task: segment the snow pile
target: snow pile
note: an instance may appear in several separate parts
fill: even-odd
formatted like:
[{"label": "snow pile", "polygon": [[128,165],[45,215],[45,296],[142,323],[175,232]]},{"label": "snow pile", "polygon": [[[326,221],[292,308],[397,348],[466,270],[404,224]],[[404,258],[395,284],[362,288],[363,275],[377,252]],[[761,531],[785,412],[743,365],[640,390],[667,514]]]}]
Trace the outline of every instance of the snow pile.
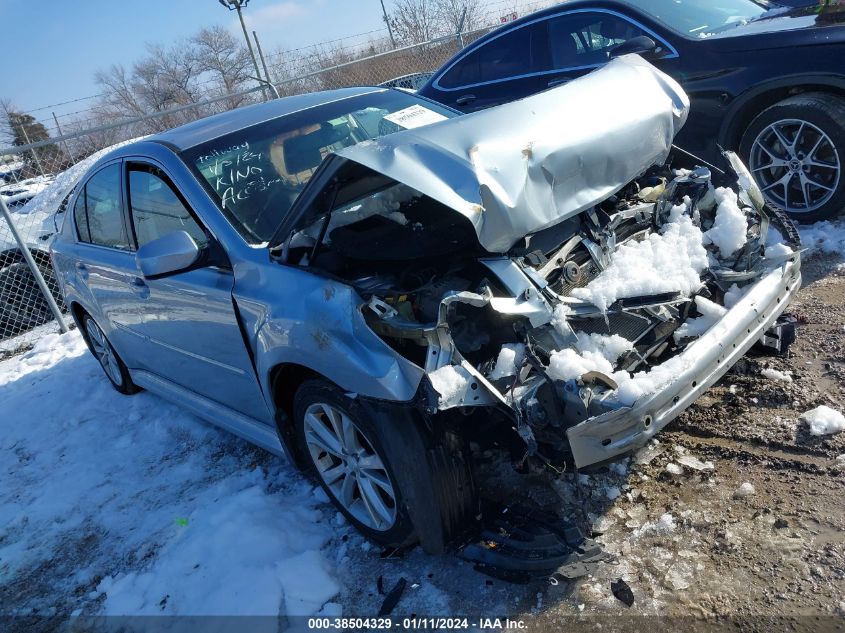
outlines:
[{"label": "snow pile", "polygon": [[765,259],[777,259],[789,256],[794,252],[790,246],[782,242],[765,247]]},{"label": "snow pile", "polygon": [[644,523],[641,527],[634,530],[633,537],[636,538],[649,535],[666,536],[674,532],[676,528],[675,520],[671,513],[665,513],[656,521]]},{"label": "snow pile", "polygon": [[761,371],[761,375],[769,379],[774,380],[785,382],[792,382],[792,377],[790,372],[784,372],[771,368],[766,367]]},{"label": "snow pile", "polygon": [[618,335],[607,336],[598,334],[586,334],[580,331],[577,335],[576,349],[567,348],[551,353],[549,368],[549,374],[553,379],[564,380],[575,379],[588,372],[595,371],[610,375],[614,372],[614,366],[619,357],[624,353],[633,348],[632,342]]},{"label": "snow pile", "polygon": [[69,194],[80,178],[102,157],[113,150],[146,138],[142,136],[112,145],[97,152],[78,162],[56,176],[52,183],[34,197],[17,212],[23,214],[45,212],[54,213],[64,198]]},{"label": "snow pile", "polygon": [[696,471],[714,470],[715,466],[711,461],[703,462],[695,456],[685,454],[678,456],[677,460],[678,464]]},{"label": "snow pile", "polygon": [[743,482],[739,487],[734,493],[733,496],[736,498],[743,498],[749,496],[754,495],[756,491],[754,487],[751,483],[747,482]]},{"label": "snow pile", "polygon": [[799,230],[802,246],[811,251],[816,251],[829,254],[836,254],[845,260],[845,220],[841,219],[836,221],[821,221],[812,225],[800,226]]},{"label": "snow pile", "polygon": [[515,375],[521,366],[525,356],[525,346],[522,344],[504,344],[500,351],[494,368],[487,377],[490,380],[494,380]]},{"label": "snow pile", "polygon": [[730,256],[742,247],[747,242],[747,221],[745,212],[739,208],[737,193],[728,188],[720,187],[715,190],[715,197],[717,205],[717,209],[713,227],[704,234],[709,243],[714,244],[719,250],[721,257],[726,258]]},{"label": "snow pile", "polygon": [[845,416],[841,413],[825,405],[821,405],[813,409],[802,414],[800,418],[808,422],[810,433],[816,436],[832,434],[845,430]]},{"label": "snow pile", "polygon": [[430,380],[434,388],[440,396],[438,403],[442,408],[459,405],[466,390],[471,377],[467,370],[459,366],[447,365],[428,374]]},{"label": "snow pile", "polygon": [[26,600],[43,613],[57,594],[63,596],[60,607],[90,615],[312,614],[332,608],[327,602],[339,589],[324,551],[334,532],[312,485],[277,458],[201,421],[146,391],[129,398],[114,392],[77,331],[46,336],[29,353],[0,363],[0,563],[0,576],[9,579],[39,577],[38,593]]},{"label": "snow pile", "polygon": [[558,303],[554,308],[551,323],[554,328],[562,335],[566,336],[570,333],[570,329],[567,323],[567,317],[571,312],[571,310],[567,304],[563,303]]},{"label": "snow pile", "polygon": [[736,284],[732,284],[728,290],[724,295],[724,308],[730,309],[738,303],[753,286],[751,283],[741,288]]},{"label": "snow pile", "polygon": [[679,292],[686,296],[693,294],[701,285],[700,275],[708,266],[707,252],[702,244],[704,235],[688,216],[682,215],[674,222],[667,223],[660,233],[652,233],[645,239],[622,244],[615,251],[610,265],[585,287],[573,289],[572,296],[592,303],[604,311],[618,299],[672,292]]},{"label": "snow pile", "polygon": [[673,334],[676,341],[680,341],[685,338],[698,337],[705,333],[723,317],[727,313],[727,309],[717,304],[702,296],[696,296],[694,300],[697,309],[701,316],[689,319],[682,324]]}]

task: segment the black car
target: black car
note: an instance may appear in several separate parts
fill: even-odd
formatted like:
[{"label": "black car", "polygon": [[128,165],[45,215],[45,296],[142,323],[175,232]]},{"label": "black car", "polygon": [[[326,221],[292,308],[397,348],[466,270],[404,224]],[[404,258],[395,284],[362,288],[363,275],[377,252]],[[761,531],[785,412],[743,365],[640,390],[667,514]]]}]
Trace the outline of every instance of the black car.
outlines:
[{"label": "black car", "polygon": [[[837,0],[823,0],[811,7],[789,7],[746,0],[573,0],[522,18],[490,33],[456,54],[419,90],[419,94],[467,112],[514,100],[568,81],[607,62],[611,56],[637,52],[679,81],[690,96],[692,107],[688,122],[675,141],[680,147],[710,162],[719,162],[719,147],[739,150],[770,202],[803,222],[832,217],[845,207],[845,178],[841,172],[845,155],[845,5]],[[608,99],[626,99],[608,86]]]}]

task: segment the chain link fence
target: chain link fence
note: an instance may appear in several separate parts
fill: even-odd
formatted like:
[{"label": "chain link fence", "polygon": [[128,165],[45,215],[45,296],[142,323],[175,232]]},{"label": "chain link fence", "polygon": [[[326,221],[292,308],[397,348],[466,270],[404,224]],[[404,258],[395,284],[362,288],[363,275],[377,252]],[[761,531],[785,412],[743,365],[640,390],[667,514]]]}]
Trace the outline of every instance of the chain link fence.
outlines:
[{"label": "chain link fence", "polygon": [[[29,348],[44,334],[64,330],[69,323],[50,259],[49,245],[64,220],[66,203],[77,181],[100,156],[114,146],[207,116],[257,102],[271,96],[266,86],[256,85],[250,89],[218,96],[202,101],[104,124],[104,113],[99,113],[97,125],[78,125],[63,131],[57,120],[50,139],[0,149],[0,198],[5,206],[0,215],[0,359]],[[385,84],[412,89],[459,50],[498,25],[497,18],[488,27],[432,39],[418,44],[393,47],[378,53],[373,42],[363,48],[315,48],[310,55],[271,61],[269,76],[276,92],[281,96],[360,85]],[[532,10],[549,3],[537,2]]]}]

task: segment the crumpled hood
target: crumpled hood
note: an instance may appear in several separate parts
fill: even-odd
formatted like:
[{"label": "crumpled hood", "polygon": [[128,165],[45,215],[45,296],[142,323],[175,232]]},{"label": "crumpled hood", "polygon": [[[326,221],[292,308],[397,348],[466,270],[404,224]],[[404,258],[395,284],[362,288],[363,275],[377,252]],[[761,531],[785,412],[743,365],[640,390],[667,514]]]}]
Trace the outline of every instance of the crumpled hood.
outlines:
[{"label": "crumpled hood", "polygon": [[473,223],[481,245],[489,252],[504,253],[523,237],[564,220],[606,199],[654,164],[664,162],[671,148],[672,140],[687,119],[689,98],[675,81],[638,56],[626,55],[587,75],[556,88],[511,103],[358,144],[336,152],[341,157],[354,161],[407,185],[463,214]]}]

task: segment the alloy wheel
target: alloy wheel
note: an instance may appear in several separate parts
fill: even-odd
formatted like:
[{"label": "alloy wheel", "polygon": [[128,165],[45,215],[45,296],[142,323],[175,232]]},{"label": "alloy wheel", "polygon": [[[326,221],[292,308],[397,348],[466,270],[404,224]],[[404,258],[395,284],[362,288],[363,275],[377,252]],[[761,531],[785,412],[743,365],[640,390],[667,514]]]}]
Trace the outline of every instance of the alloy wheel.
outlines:
[{"label": "alloy wheel", "polygon": [[390,477],[382,460],[369,440],[343,411],[329,404],[317,402],[309,405],[304,414],[304,426],[305,442],[318,474],[340,504],[356,519],[368,528],[378,531],[387,531],[396,523],[397,513],[396,495]]},{"label": "alloy wheel", "polygon": [[812,212],[826,204],[836,192],[840,181],[841,164],[837,149],[828,135],[818,127],[802,119],[783,119],[770,124],[759,133],[752,144],[749,159],[749,167],[768,201],[790,213],[797,214]]},{"label": "alloy wheel", "polygon": [[91,346],[95,356],[98,360],[109,378],[117,385],[122,384],[122,377],[119,364],[114,352],[103,333],[93,319],[89,318],[86,321],[86,329]]}]

